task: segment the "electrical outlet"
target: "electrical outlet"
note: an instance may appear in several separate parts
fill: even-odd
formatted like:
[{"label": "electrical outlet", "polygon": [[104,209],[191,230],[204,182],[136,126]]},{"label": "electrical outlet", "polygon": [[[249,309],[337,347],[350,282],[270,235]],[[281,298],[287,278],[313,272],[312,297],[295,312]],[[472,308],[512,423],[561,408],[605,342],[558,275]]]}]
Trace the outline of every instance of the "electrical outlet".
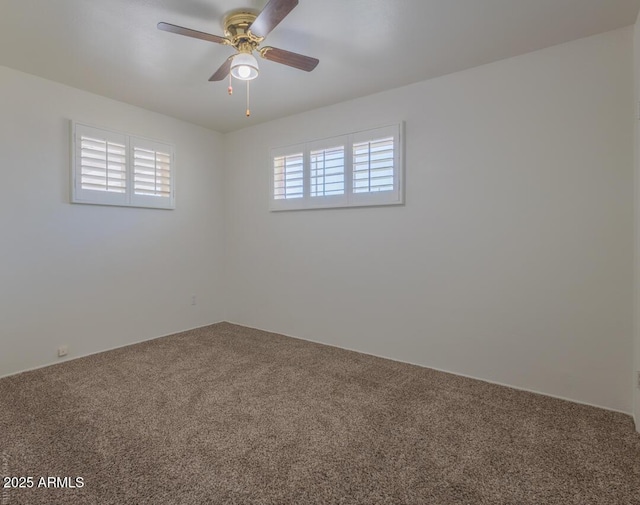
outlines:
[{"label": "electrical outlet", "polygon": [[194,306],[198,303],[197,302],[196,295],[192,295],[191,298],[191,305]]},{"label": "electrical outlet", "polygon": [[66,345],[61,345],[58,349],[57,354],[58,352],[58,357],[63,357],[67,355],[68,353],[68,346]]},{"label": "electrical outlet", "polygon": [[639,390],[640,388],[640,371],[638,371],[637,374],[637,386]]}]

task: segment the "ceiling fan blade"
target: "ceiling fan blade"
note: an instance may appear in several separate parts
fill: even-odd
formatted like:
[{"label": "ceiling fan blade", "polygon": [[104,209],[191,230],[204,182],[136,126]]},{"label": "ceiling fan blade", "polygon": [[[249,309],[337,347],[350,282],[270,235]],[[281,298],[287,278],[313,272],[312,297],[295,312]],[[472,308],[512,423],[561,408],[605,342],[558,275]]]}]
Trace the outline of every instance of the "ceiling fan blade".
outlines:
[{"label": "ceiling fan blade", "polygon": [[211,34],[190,29],[171,24],[169,23],[161,22],[157,24],[157,28],[161,30],[204,40],[221,44],[229,44],[229,40],[226,38]]},{"label": "ceiling fan blade", "polygon": [[209,81],[220,81],[226,78],[229,74],[231,65],[234,55],[226,60],[220,67],[209,79]]},{"label": "ceiling fan blade", "polygon": [[251,25],[249,30],[254,36],[265,38],[298,4],[298,0],[270,0],[268,3]]},{"label": "ceiling fan blade", "polygon": [[315,69],[319,62],[318,59],[292,52],[267,46],[260,50],[260,55],[265,59],[290,66],[302,70],[309,72]]}]

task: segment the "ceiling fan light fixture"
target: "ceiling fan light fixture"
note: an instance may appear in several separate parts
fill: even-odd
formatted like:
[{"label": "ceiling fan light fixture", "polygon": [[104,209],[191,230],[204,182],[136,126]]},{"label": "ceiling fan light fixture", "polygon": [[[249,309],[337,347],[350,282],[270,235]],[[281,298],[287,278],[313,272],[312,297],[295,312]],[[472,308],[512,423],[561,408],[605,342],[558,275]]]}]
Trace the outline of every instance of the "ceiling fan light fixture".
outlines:
[{"label": "ceiling fan light fixture", "polygon": [[241,80],[247,81],[255,79],[258,75],[259,71],[258,63],[256,59],[252,54],[246,53],[238,53],[233,59],[231,66],[231,73],[234,78]]},{"label": "ceiling fan light fixture", "polygon": [[209,81],[221,81],[229,78],[228,94],[233,95],[232,77],[246,82],[247,100],[246,116],[250,117],[249,100],[250,81],[256,79],[259,73],[258,63],[253,53],[258,52],[261,57],[268,60],[309,72],[315,69],[319,62],[318,59],[269,46],[259,48],[265,38],[298,4],[299,0],[268,0],[264,8],[259,13],[253,9],[238,9],[231,12],[223,19],[224,37],[186,28],[166,22],[159,22],[157,27],[161,30],[233,47],[237,53],[228,57],[209,79]]}]

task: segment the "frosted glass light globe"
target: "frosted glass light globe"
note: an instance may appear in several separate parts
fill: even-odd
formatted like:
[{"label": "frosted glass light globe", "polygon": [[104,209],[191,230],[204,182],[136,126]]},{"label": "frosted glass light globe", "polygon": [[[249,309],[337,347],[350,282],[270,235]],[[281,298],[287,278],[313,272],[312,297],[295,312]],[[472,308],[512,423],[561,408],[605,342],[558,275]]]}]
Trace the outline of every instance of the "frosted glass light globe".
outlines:
[{"label": "frosted glass light globe", "polygon": [[245,65],[242,65],[237,68],[237,72],[240,79],[244,79],[248,78],[251,73],[251,68]]},{"label": "frosted glass light globe", "polygon": [[254,80],[258,75],[259,69],[257,60],[254,56],[248,53],[240,53],[233,57],[231,68],[231,72],[232,76],[240,80]]}]

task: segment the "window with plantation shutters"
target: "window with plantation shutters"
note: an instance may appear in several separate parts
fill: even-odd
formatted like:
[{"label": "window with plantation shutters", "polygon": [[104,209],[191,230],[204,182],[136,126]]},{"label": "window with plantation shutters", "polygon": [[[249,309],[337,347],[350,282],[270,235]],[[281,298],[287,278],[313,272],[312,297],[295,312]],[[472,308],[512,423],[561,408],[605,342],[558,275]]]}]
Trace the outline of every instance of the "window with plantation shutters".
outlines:
[{"label": "window with plantation shutters", "polygon": [[353,145],[353,193],[366,193],[382,191],[392,191],[394,187],[394,140],[392,136],[387,138],[377,139],[370,141],[360,142]]},{"label": "window with plantation shutters", "polygon": [[273,183],[273,191],[274,199],[279,200],[294,199],[303,197],[303,152],[284,155],[273,157],[273,172],[274,176]]},{"label": "window with plantation shutters", "polygon": [[168,144],[88,126],[72,122],[73,153],[72,174],[72,203],[80,203],[174,209],[174,186],[173,147]]},{"label": "window with plantation shutters", "polygon": [[80,167],[81,187],[86,190],[125,193],[126,189],[126,147],[124,143],[114,142],[89,135],[80,135]]},{"label": "window with plantation shutters", "polygon": [[133,151],[134,153],[134,190],[135,194],[140,195],[168,197],[171,191],[170,164],[170,154],[157,151],[135,147]]},{"label": "window with plantation shutters", "polygon": [[345,149],[344,144],[332,147],[312,150],[310,152],[310,197],[322,197],[336,195],[343,195],[345,190],[344,179],[344,172],[345,164],[344,155]]},{"label": "window with plantation shutters", "polygon": [[403,204],[403,184],[401,156],[402,146],[401,123],[390,126],[362,131],[271,150],[271,210],[292,210],[317,208]]},{"label": "window with plantation shutters", "polygon": [[172,147],[166,144],[131,136],[130,143],[132,174],[132,203],[137,206],[146,207],[172,207],[173,180],[172,153]]}]

